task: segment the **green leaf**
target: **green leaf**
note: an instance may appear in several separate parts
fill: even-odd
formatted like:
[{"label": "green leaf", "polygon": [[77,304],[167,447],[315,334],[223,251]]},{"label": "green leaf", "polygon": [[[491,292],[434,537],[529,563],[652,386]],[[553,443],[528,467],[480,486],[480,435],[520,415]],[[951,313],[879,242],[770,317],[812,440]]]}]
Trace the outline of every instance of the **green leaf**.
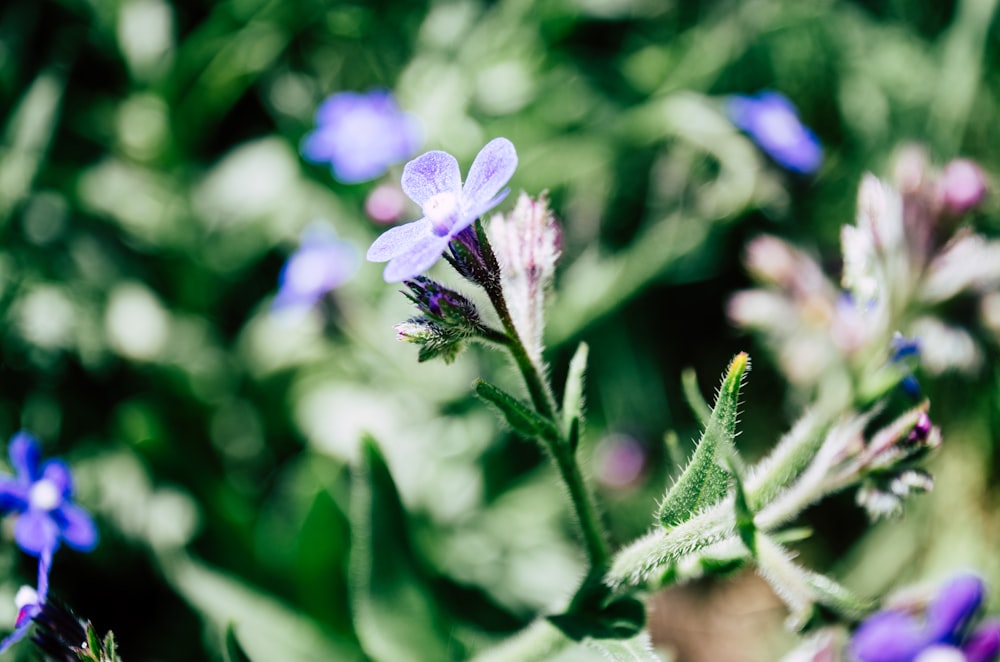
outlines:
[{"label": "green leaf", "polygon": [[355,643],[336,638],[314,621],[257,588],[189,557],[181,551],[157,557],[164,575],[177,592],[199,612],[208,624],[214,625],[220,632],[236,623],[242,645],[252,659],[291,662],[359,661],[365,659]]},{"label": "green leaf", "polygon": [[749,505],[745,490],[741,471],[736,467],[734,463],[730,463],[730,470],[732,474],[735,491],[734,498],[735,515],[737,532],[745,546],[750,550],[751,554],[755,553],[756,545],[755,539],[756,533],[756,527],[754,521],[754,514]]},{"label": "green leaf", "polygon": [[252,662],[241,646],[236,635],[234,626],[231,624],[226,628],[225,639],[225,662]]},{"label": "green leaf", "polygon": [[683,393],[686,400],[693,413],[695,414],[702,426],[707,426],[711,419],[712,409],[702,396],[698,383],[696,374],[693,368],[687,368],[683,370],[681,377]]},{"label": "green leaf", "polygon": [[483,399],[497,407],[514,430],[528,438],[546,440],[552,443],[558,443],[559,433],[554,424],[549,420],[522,403],[518,399],[495,386],[483,380],[477,380],[475,387],[476,393]]},{"label": "green leaf", "polygon": [[387,464],[373,439],[366,437],[361,442],[361,459],[352,478],[350,519],[353,527],[349,568],[352,612],[358,637],[366,653],[373,659],[390,661],[412,659],[415,651],[420,651],[421,659],[444,660],[453,657],[445,640],[451,629],[436,608],[432,594],[423,583],[419,567],[414,556],[408,529],[408,520]]},{"label": "green leaf", "polygon": [[654,651],[647,631],[643,630],[628,639],[597,639],[589,638],[584,641],[586,646],[599,652],[607,659],[613,662],[662,662],[662,658]]},{"label": "green leaf", "polygon": [[640,600],[630,597],[626,597],[615,600],[601,609],[592,611],[586,610],[549,616],[547,619],[562,631],[568,637],[577,641],[582,641],[587,638],[610,639],[627,639],[639,633],[645,625],[645,606]]},{"label": "green leaf", "polygon": [[687,520],[693,513],[715,504],[727,494],[730,488],[729,473],[726,468],[735,452],[734,443],[739,394],[743,377],[749,366],[749,359],[746,353],[740,353],[732,361],[722,383],[712,414],[691,460],[682,474],[668,492],[659,509],[658,518],[664,526],[671,527]]},{"label": "green leaf", "polygon": [[569,438],[574,422],[578,425],[583,413],[584,395],[584,379],[589,349],[587,343],[581,342],[570,362],[563,398],[562,409],[562,426],[564,437]]}]

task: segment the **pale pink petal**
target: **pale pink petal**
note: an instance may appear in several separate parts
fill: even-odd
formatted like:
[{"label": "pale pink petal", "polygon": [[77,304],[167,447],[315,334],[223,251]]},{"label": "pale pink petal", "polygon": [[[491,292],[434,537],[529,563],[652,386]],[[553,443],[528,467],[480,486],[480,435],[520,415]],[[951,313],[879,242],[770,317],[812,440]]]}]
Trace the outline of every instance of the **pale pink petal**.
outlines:
[{"label": "pale pink petal", "polygon": [[461,174],[457,160],[452,155],[442,151],[430,151],[407,163],[404,169],[401,181],[403,191],[417,204],[423,206],[424,202],[432,196],[445,191],[453,192],[458,197],[461,191]]},{"label": "pale pink petal", "polygon": [[419,220],[389,229],[377,238],[366,254],[366,260],[373,262],[382,262],[387,261],[409,251],[422,240],[426,237],[431,235],[431,223],[426,219]]},{"label": "pale pink petal", "polygon": [[446,249],[449,242],[449,237],[440,237],[430,234],[407,252],[392,259],[387,266],[384,272],[384,278],[386,282],[397,282],[417,276],[432,266]]},{"label": "pale pink petal", "polygon": [[515,148],[511,142],[505,138],[496,138],[485,145],[474,160],[462,192],[462,197],[466,209],[471,210],[482,207],[504,187],[512,176],[517,166],[518,161]]}]

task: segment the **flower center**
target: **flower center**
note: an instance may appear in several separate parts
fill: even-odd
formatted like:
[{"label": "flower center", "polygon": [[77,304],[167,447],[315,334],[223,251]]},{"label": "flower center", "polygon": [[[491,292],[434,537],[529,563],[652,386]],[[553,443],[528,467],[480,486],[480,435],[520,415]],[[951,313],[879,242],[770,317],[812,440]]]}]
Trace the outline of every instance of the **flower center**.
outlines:
[{"label": "flower center", "polygon": [[432,196],[425,201],[422,207],[425,217],[431,221],[433,233],[438,236],[446,236],[454,225],[458,209],[458,197],[451,191],[442,191]]},{"label": "flower center", "polygon": [[22,610],[25,606],[38,603],[38,595],[36,591],[33,587],[26,585],[22,585],[18,590],[15,596],[15,605],[18,610]]},{"label": "flower center", "polygon": [[30,489],[29,498],[29,502],[32,508],[39,510],[50,511],[59,506],[61,502],[61,495],[56,485],[51,480],[43,479],[34,483]]}]

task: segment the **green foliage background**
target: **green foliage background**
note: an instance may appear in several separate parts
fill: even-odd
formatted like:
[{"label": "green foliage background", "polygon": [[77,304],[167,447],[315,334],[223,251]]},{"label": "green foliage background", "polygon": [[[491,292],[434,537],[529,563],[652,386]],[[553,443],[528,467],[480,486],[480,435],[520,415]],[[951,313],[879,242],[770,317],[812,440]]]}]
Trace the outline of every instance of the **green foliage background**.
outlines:
[{"label": "green foliage background", "polygon": [[[610,433],[630,434],[646,446],[651,463],[637,486],[602,489],[608,522],[618,544],[644,531],[672,470],[661,436],[672,429],[686,445],[698,437],[698,425],[681,398],[680,372],[693,365],[707,394],[731,355],[744,348],[754,357],[740,439],[752,456],[773,443],[784,429],[795,400],[760,348],[726,322],[725,299],[748,282],[740,262],[746,239],[763,232],[788,236],[836,264],[839,226],[853,219],[857,182],[866,169],[885,174],[899,144],[918,140],[941,162],[963,154],[1000,173],[1000,43],[995,0],[841,2],[608,0],[348,2],[309,0],[7,0],[0,10],[0,436],[27,427],[77,469],[79,500],[98,516],[102,545],[89,557],[61,550],[53,574],[54,591],[103,630],[114,629],[126,660],[222,660],[228,623],[253,659],[362,659],[357,633],[395,625],[427,640],[414,650],[456,659],[518,626],[572,588],[582,568],[559,487],[537,450],[507,431],[471,393],[475,376],[520,388],[500,356],[476,349],[449,366],[416,363],[416,349],[394,341],[392,324],[410,315],[407,303],[370,263],[314,315],[292,321],[270,314],[280,266],[308,222],[324,218],[362,251],[382,229],[363,214],[364,199],[376,183],[344,186],[296,154],[321,99],[335,91],[388,87],[424,123],[426,148],[451,150],[465,167],[484,142],[500,134],[514,141],[521,160],[512,188],[549,192],[564,229],[564,259],[551,309],[548,346],[558,384],[578,340],[590,343],[588,453]],[[862,538],[863,518],[847,498],[815,513],[818,541],[803,553],[868,591],[969,563],[999,581],[995,477],[999,374],[990,360],[980,375],[924,383],[945,436],[938,489],[907,516]],[[724,119],[724,96],[767,88],[787,94],[825,144],[826,163],[815,178],[790,177],[768,162]],[[366,541],[349,524],[363,496],[351,491],[351,468],[384,481],[361,438],[366,432],[378,440],[408,513],[386,504]],[[351,606],[349,557],[365,552],[401,573],[371,603]],[[13,623],[13,592],[34,570],[10,543],[0,554],[0,622]],[[994,202],[976,219],[988,235],[998,231]],[[992,360],[997,340],[982,332]]]}]

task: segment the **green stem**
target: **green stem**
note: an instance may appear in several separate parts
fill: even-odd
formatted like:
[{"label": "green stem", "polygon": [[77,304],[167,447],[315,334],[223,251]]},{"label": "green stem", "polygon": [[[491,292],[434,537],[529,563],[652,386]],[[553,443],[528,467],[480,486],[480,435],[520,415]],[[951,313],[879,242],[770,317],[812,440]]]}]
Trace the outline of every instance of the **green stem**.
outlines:
[{"label": "green stem", "polygon": [[[543,440],[547,444],[562,478],[570,494],[570,499],[580,526],[591,570],[603,572],[609,558],[609,551],[600,522],[593,493],[589,490],[576,459],[575,448],[571,447],[563,431],[558,442],[553,443]],[[507,346],[524,379],[536,411],[557,424],[557,407],[550,386],[543,377],[541,368],[533,361],[518,333],[505,300],[499,279],[484,284],[484,288],[499,318],[508,338]],[[499,273],[499,266],[481,226],[477,223],[477,232],[484,257],[493,273]]]}]

